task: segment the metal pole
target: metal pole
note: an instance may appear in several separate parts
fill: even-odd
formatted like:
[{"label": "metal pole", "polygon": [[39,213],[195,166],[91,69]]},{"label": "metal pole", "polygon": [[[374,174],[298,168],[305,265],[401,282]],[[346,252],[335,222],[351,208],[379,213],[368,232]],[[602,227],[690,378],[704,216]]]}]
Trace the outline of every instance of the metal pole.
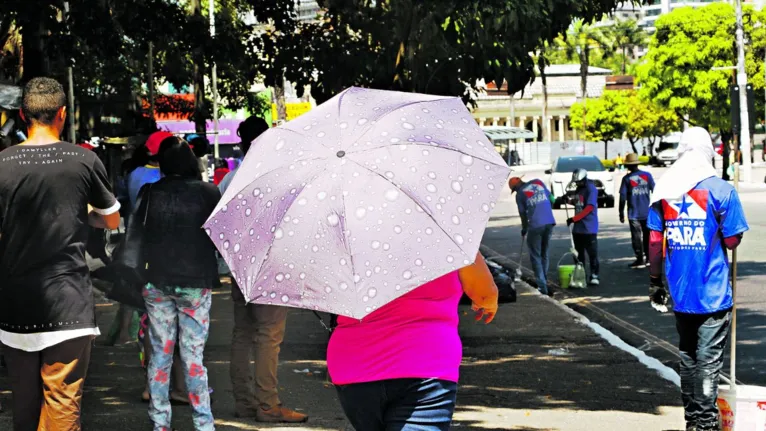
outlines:
[{"label": "metal pole", "polygon": [[[214,138],[214,156],[217,160],[219,157],[219,132],[218,109],[217,73],[216,61],[212,60],[211,75],[213,99]],[[209,0],[210,35],[213,39],[215,36],[215,7],[214,0]]]},{"label": "metal pole", "polygon": [[751,149],[750,145],[751,141],[750,135],[747,96],[747,77],[745,67],[744,34],[742,4],[742,0],[736,0],[736,21],[737,19],[736,38],[738,51],[737,74],[737,83],[739,87],[739,93],[741,132],[741,149],[744,182],[751,182]]},{"label": "metal pole", "polygon": [[153,59],[153,42],[149,42],[148,47],[148,81],[149,103],[149,113],[151,118],[154,119],[155,117],[155,91],[154,82]]},{"label": "metal pole", "polygon": [[[68,103],[67,110],[68,112],[67,119],[69,126],[68,140],[72,143],[76,143],[75,122],[75,108],[74,91],[73,68],[70,64],[67,68],[68,90]],[[69,2],[65,0],[64,5],[65,20],[69,20]],[[68,30],[68,23],[67,28]]]},{"label": "metal pole", "polygon": [[[730,361],[730,386],[732,389],[736,387],[736,318],[737,315],[736,310],[737,273],[737,249],[734,249],[732,253],[732,297],[734,298],[731,319],[731,338],[730,342],[731,346]],[[739,163],[734,163],[734,181],[735,191],[739,190],[740,169]]]}]

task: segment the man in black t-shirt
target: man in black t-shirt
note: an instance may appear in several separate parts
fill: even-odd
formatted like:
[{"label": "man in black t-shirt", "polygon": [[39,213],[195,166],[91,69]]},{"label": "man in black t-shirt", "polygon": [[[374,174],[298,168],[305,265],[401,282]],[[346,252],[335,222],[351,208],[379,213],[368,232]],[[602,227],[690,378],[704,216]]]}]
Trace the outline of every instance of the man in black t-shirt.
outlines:
[{"label": "man in black t-shirt", "polygon": [[99,334],[95,319],[91,282],[85,256],[89,226],[112,229],[119,225],[119,204],[112,193],[104,166],[93,152],[59,140],[66,120],[65,95],[61,84],[49,78],[35,78],[26,85],[20,114],[28,126],[29,140],[0,152],[0,341],[4,346],[13,396],[13,425],[15,431],[50,429],[80,430],[80,409],[83,384],[88,366],[93,338]]}]

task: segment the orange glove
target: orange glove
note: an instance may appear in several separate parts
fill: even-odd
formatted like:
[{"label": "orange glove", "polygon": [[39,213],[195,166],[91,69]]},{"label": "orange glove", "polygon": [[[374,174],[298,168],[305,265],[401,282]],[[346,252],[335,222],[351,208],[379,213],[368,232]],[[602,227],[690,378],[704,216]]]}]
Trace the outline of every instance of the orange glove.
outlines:
[{"label": "orange glove", "polygon": [[498,289],[482,255],[477,253],[476,259],[473,264],[459,270],[459,275],[465,294],[473,301],[472,308],[476,313],[476,321],[484,321],[487,325],[493,320],[498,310]]}]

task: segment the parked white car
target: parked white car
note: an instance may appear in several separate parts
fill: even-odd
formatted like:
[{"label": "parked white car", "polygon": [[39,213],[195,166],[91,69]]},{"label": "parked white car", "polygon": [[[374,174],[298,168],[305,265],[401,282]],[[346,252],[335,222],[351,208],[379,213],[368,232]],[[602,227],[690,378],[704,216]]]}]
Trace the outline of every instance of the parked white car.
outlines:
[{"label": "parked white car", "polygon": [[662,138],[656,150],[655,164],[659,166],[666,166],[674,163],[679,159],[678,148],[682,133],[680,132],[674,132]]},{"label": "parked white car", "polygon": [[544,172],[550,176],[549,181],[549,188],[555,199],[553,207],[558,210],[565,201],[565,196],[574,171],[581,168],[588,171],[588,178],[593,181],[598,191],[598,202],[601,207],[613,208],[615,205],[614,191],[615,187],[612,173],[607,170],[596,156],[573,156],[569,157],[559,157],[554,163],[551,169]]}]

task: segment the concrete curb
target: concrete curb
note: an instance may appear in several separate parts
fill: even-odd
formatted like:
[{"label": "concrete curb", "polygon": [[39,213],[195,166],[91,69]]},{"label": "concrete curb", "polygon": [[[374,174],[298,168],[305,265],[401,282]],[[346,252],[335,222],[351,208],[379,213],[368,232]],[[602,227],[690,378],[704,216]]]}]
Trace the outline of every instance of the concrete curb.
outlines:
[{"label": "concrete curb", "polygon": [[[522,280],[526,283],[520,286],[517,283],[517,291],[523,291],[530,293],[537,294],[542,300],[551,302],[557,307],[573,317],[578,322],[590,328],[598,335],[611,345],[632,355],[642,364],[648,368],[657,372],[660,377],[667,380],[680,387],[680,376],[676,371],[665,365],[657,359],[648,355],[644,352],[630,345],[615,334],[564,304],[553,298],[540,294],[534,286],[535,282],[528,272],[522,266]],[[486,258],[495,262],[505,267],[512,273],[516,271],[518,264],[507,259],[498,253],[488,247],[482,245],[480,249],[482,253]],[[555,283],[549,283],[559,287]],[[501,257],[503,261],[497,259]]]}]

